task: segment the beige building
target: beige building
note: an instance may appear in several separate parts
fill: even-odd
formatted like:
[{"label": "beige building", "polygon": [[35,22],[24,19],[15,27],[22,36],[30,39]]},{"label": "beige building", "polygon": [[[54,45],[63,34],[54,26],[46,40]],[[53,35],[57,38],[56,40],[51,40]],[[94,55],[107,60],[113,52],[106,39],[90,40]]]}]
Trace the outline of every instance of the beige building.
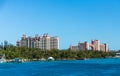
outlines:
[{"label": "beige building", "polygon": [[31,38],[33,37],[26,37],[26,35],[23,35],[20,41],[17,41],[17,46],[25,46],[29,48],[40,48],[44,50],[57,49],[59,49],[59,39],[56,35],[56,37],[51,37],[47,34],[44,34],[41,38],[39,35],[35,35],[35,37]]},{"label": "beige building", "polygon": [[88,50],[89,49],[89,45],[88,42],[80,43],[79,41],[78,46],[79,50]]},{"label": "beige building", "polygon": [[108,52],[108,45],[106,44],[101,44],[100,46],[100,50],[106,52]]},{"label": "beige building", "polygon": [[[79,42],[77,46],[72,46],[71,44],[70,49],[75,51],[80,50],[85,51],[83,50],[92,50],[101,51],[108,52],[108,45],[106,44],[100,44],[100,41],[98,40],[92,40],[90,45],[88,42],[81,43]],[[90,48],[91,48],[92,49],[90,49]]]},{"label": "beige building", "polygon": [[71,51],[72,50],[77,50],[75,51],[79,50],[83,51],[84,50],[88,50],[89,48],[89,46],[88,42],[81,43],[79,42],[77,46],[70,46]]},{"label": "beige building", "polygon": [[91,44],[92,42],[91,46],[92,50],[98,50],[99,52],[100,48],[100,41],[98,40],[92,40]]},{"label": "beige building", "polygon": [[70,45],[70,50],[77,51],[79,50],[78,46],[74,46]]}]

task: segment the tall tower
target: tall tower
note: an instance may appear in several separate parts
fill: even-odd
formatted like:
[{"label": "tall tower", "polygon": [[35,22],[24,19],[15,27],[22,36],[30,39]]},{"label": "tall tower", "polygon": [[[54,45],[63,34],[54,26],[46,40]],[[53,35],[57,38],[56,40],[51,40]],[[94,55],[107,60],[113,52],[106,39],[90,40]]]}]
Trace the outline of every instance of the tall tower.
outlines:
[{"label": "tall tower", "polygon": [[107,44],[103,44],[105,45],[105,52],[108,52],[108,45]]},{"label": "tall tower", "polygon": [[49,38],[48,34],[44,34],[42,38],[42,49],[45,50],[43,49],[49,50],[50,48],[50,36]]},{"label": "tall tower", "polygon": [[27,36],[23,34],[22,38],[21,39],[21,46],[25,46],[28,47],[28,41],[26,37]]},{"label": "tall tower", "polygon": [[89,50],[89,44],[86,40],[85,43],[85,50]]},{"label": "tall tower", "polygon": [[96,50],[100,51],[100,41],[98,40],[92,40],[92,50]]},{"label": "tall tower", "polygon": [[40,46],[40,42],[39,44],[40,38],[40,37],[37,33],[34,38],[34,40],[35,48],[39,48]]},{"label": "tall tower", "polygon": [[59,39],[56,35],[56,37],[51,37],[50,40],[50,48],[53,49],[59,49]]}]

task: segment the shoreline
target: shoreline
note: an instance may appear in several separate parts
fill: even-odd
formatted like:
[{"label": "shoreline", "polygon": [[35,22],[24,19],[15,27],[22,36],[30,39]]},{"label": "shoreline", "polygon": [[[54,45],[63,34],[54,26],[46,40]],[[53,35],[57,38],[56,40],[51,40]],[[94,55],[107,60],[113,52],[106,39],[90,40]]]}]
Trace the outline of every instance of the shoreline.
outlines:
[{"label": "shoreline", "polygon": [[[65,61],[78,60],[85,60],[98,59],[104,59],[115,58],[119,58],[117,57],[107,57],[103,58],[88,58],[76,59],[72,59],[68,58],[67,60],[67,58],[61,59],[50,60],[44,59],[19,59],[21,60],[17,62],[23,63],[21,62],[37,62],[41,61],[42,62],[55,61]],[[6,59],[6,62],[4,63],[15,63],[13,62],[18,63],[13,60],[15,59]]]}]

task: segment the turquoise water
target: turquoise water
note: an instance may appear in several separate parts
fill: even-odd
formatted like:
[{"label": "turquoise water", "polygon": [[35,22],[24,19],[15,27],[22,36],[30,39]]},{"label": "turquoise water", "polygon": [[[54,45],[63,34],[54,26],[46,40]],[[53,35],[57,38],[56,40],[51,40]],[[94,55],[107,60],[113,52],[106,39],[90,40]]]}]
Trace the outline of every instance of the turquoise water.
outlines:
[{"label": "turquoise water", "polygon": [[83,60],[79,60],[65,61],[61,61],[45,62],[34,62],[18,63],[8,63],[0,64],[0,76],[120,76],[120,59],[114,58],[109,58],[107,59],[97,59]]}]

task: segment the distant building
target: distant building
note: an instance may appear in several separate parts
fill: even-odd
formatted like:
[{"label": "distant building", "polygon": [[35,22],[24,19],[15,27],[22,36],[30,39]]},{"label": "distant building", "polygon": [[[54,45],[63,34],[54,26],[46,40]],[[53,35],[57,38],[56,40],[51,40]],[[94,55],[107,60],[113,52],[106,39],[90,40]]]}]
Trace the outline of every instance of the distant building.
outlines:
[{"label": "distant building", "polygon": [[89,45],[88,42],[81,43],[79,42],[77,46],[70,46],[71,51],[72,50],[77,50],[75,51],[80,50],[88,50],[89,49]]},{"label": "distant building", "polygon": [[79,50],[88,50],[89,48],[89,43],[87,41],[83,43],[78,43],[78,46]]},{"label": "distant building", "polygon": [[100,46],[100,50],[106,52],[108,52],[108,45],[106,44],[101,44]]},{"label": "distant building", "polygon": [[74,46],[70,45],[70,50],[77,51],[79,50],[78,46]]},{"label": "distant building", "polygon": [[100,41],[98,40],[92,40],[91,45],[92,50],[98,50],[99,52],[100,48]]},{"label": "distant building", "polygon": [[8,45],[8,41],[5,40],[4,42],[4,46],[5,48],[8,47],[9,43]]},{"label": "distant building", "polygon": [[[85,51],[83,50],[92,50],[101,51],[108,52],[108,45],[106,44],[100,44],[100,41],[98,40],[92,40],[90,45],[88,42],[81,43],[79,42],[77,46],[72,46],[71,44],[70,49],[74,51],[80,50]],[[90,48],[91,48],[92,49],[90,49]]]},{"label": "distant building", "polygon": [[59,49],[59,39],[56,35],[56,37],[51,37],[47,34],[44,34],[41,38],[40,36],[36,34],[35,37],[29,37],[31,36],[27,37],[25,36],[27,35],[23,35],[20,41],[18,39],[17,44],[17,46],[25,46],[29,48],[39,48],[45,50],[55,49]]}]

